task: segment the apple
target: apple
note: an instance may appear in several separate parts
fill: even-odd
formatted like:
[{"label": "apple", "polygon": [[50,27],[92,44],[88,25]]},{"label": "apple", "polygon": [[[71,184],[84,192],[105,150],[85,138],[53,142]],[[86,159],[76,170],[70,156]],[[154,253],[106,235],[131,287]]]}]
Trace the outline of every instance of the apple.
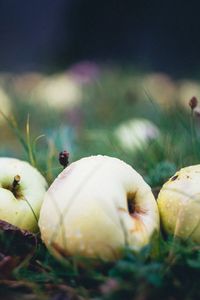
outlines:
[{"label": "apple", "polygon": [[82,99],[82,94],[81,87],[73,78],[68,75],[64,73],[60,73],[55,75],[47,76],[42,80],[38,84],[33,90],[32,93],[34,97],[34,101],[37,101],[40,105],[41,101],[45,102],[48,106],[56,111],[61,112],[64,110],[69,110],[79,105]]},{"label": "apple", "polygon": [[33,94],[33,90],[39,85],[41,81],[45,79],[45,78],[44,74],[35,71],[31,72],[26,72],[18,74],[12,75],[12,90],[20,100],[27,100],[27,97],[32,98],[34,95],[31,94]]},{"label": "apple", "polygon": [[183,168],[179,171],[166,182],[163,186],[158,196],[158,206],[160,214],[161,223],[165,232],[183,239],[190,239],[195,242],[200,243],[200,176],[200,165],[195,165]]},{"label": "apple", "polygon": [[146,146],[147,146],[150,141],[159,138],[160,134],[158,127],[152,122],[146,119],[140,118],[135,118],[124,122],[117,127],[114,134],[120,146],[127,151],[128,151],[132,152],[136,150],[141,149]]},{"label": "apple", "polygon": [[172,80],[173,79],[164,73],[158,73],[160,72],[156,73],[152,73],[145,75],[143,79],[142,78],[143,95],[146,95],[147,99],[149,99],[154,102],[158,104],[161,108],[167,110],[174,106],[174,101],[176,101],[177,93],[177,86],[176,82]]},{"label": "apple", "polygon": [[188,111],[188,103],[190,99],[194,96],[196,96],[198,100],[200,96],[200,85],[198,81],[190,80],[183,80],[179,82],[178,97],[179,104],[183,107]]},{"label": "apple", "polygon": [[112,260],[119,257],[121,249],[126,245],[137,251],[149,243],[154,232],[159,232],[159,215],[157,205],[154,197],[149,186],[137,172],[132,167],[121,160],[111,157],[98,155],[83,158],[71,164],[60,173],[48,190],[41,208],[39,223],[42,238],[47,247],[56,257],[60,258],[64,255],[79,255],[92,258],[99,258],[107,260]]},{"label": "apple", "polygon": [[[11,113],[11,101],[9,97],[5,91],[1,86],[0,89],[0,110],[4,115],[9,116]],[[3,117],[1,113],[0,114],[0,125],[4,124],[5,122],[5,118]]]},{"label": "apple", "polygon": [[0,219],[18,227],[22,229],[28,230],[35,233],[38,229],[38,220],[40,208],[47,188],[47,184],[46,181],[39,171],[33,167],[27,162],[23,161],[13,158],[1,157],[0,160]]}]

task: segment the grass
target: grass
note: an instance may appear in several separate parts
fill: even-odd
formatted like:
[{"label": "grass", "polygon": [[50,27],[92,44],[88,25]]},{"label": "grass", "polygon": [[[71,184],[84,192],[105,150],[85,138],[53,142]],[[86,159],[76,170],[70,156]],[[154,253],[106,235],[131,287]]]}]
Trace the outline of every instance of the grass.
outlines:
[{"label": "grass", "polygon": [[[84,87],[82,105],[76,110],[79,120],[74,124],[66,112],[56,112],[44,106],[36,107],[32,102],[23,102],[13,94],[10,86],[9,90],[13,98],[15,118],[8,118],[5,130],[9,130],[10,140],[5,140],[0,150],[1,155],[10,155],[29,160],[31,164],[37,167],[47,179],[50,184],[62,169],[58,162],[58,153],[65,149],[69,150],[71,161],[93,154],[105,154],[118,157],[131,164],[137,171],[141,173],[156,193],[165,181],[183,166],[199,163],[200,158],[199,117],[191,116],[190,107],[185,109],[175,103],[166,110],[156,104],[146,92],[143,97],[138,98],[135,87],[132,83],[133,74],[121,72],[106,73],[90,86]],[[136,253],[125,247],[121,260],[109,263],[99,260],[90,260],[79,257],[69,257],[60,262],[56,261],[41,242],[39,234],[35,236],[27,236],[16,231],[0,229],[0,298],[7,299],[66,299],[116,299],[135,299],[139,300],[156,299],[200,299],[199,287],[200,283],[200,247],[189,241],[185,242],[166,236],[162,231],[158,240]],[[113,133],[117,125],[124,121],[136,117],[145,117],[154,122],[160,128],[161,136],[143,148],[131,151],[125,148],[117,142]]]}]

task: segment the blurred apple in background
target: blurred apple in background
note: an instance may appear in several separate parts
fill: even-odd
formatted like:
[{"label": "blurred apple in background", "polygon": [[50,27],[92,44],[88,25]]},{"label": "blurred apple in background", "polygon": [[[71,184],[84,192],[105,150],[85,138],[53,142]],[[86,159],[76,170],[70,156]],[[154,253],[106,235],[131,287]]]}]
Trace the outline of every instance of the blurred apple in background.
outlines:
[{"label": "blurred apple in background", "polygon": [[13,158],[1,157],[0,160],[0,219],[18,227],[22,229],[28,230],[35,233],[38,229],[38,218],[41,205],[44,198],[44,195],[47,188],[47,183],[45,179],[38,170],[33,167],[27,162],[23,161]]},{"label": "blurred apple in background", "polygon": [[200,165],[196,165],[183,168],[179,171],[166,182],[163,186],[158,196],[158,205],[161,219],[161,223],[165,232],[169,234],[177,236],[184,239],[190,239],[195,242],[200,243],[200,176]]},{"label": "blurred apple in background", "polygon": [[[0,74],[0,83],[5,95],[8,90],[10,95],[16,97],[20,100],[27,101],[40,106],[47,107],[58,112],[69,111],[80,106],[84,97],[87,98],[93,97],[102,98],[109,97],[109,101],[105,103],[101,101],[101,105],[99,109],[105,106],[110,111],[109,103],[111,102],[111,98],[116,94],[116,97],[123,97],[128,105],[134,105],[138,102],[149,102],[159,106],[164,109],[172,108],[175,104],[180,104],[188,110],[188,100],[194,96],[200,99],[200,84],[198,80],[174,80],[168,75],[164,73],[144,73],[138,74],[133,72],[132,74],[118,73],[113,69],[100,68],[100,66],[94,63],[85,61],[73,65],[65,72],[55,73],[51,75],[47,75],[43,73],[35,72],[30,72],[19,74],[4,73]],[[113,92],[109,94],[108,87]],[[106,86],[106,92],[103,91]],[[114,93],[112,89],[116,89]]]},{"label": "blurred apple in background", "polygon": [[12,83],[11,88],[15,94],[17,96],[23,100],[29,101],[32,97],[32,93],[33,91],[41,81],[45,78],[44,74],[37,72],[25,72],[27,73],[17,74],[13,75],[12,78],[11,85]]},{"label": "blurred apple in background", "polygon": [[31,72],[29,73],[25,73],[12,76],[12,80],[10,80],[10,88],[14,94],[14,97],[18,98],[22,101],[30,102],[33,104],[47,107],[56,111],[60,112],[69,110],[79,104],[82,98],[81,85],[71,76],[66,73],[58,73],[51,75],[46,75],[42,73]]},{"label": "blurred apple in background", "polygon": [[161,108],[167,109],[173,106],[177,99],[176,100],[177,94],[177,87],[175,81],[172,80],[167,74],[161,73],[151,73],[153,74],[148,74],[143,76],[142,84],[144,91],[144,95],[146,94],[147,97],[152,101],[160,105]]},{"label": "blurred apple in background", "polygon": [[49,76],[42,80],[36,87],[33,91],[33,97],[36,103],[41,101],[47,104],[51,108],[55,109],[57,111],[68,110],[74,107],[79,104],[82,98],[82,94],[80,85],[75,82],[71,77],[66,74],[59,74],[55,75]]},{"label": "blurred apple in background", "polygon": [[138,119],[137,118],[126,121],[118,126],[115,131],[114,134],[121,148],[127,151],[133,152],[133,151],[144,148],[146,146],[147,146],[150,141],[155,140],[159,138],[160,134],[158,127],[152,122],[146,119]]},{"label": "blurred apple in background", "polygon": [[39,221],[42,239],[51,252],[58,257],[62,255],[80,255],[93,258],[97,257],[108,260],[116,259],[120,254],[121,248],[128,246],[137,251],[149,243],[152,237],[153,233],[159,231],[159,216],[156,202],[150,188],[139,174],[129,165],[119,159],[100,155],[82,158],[68,166],[55,180],[47,192],[41,210]]},{"label": "blurred apple in background", "polygon": [[[9,117],[11,113],[12,108],[11,101],[8,95],[2,87],[0,87],[0,112],[1,112],[7,117]],[[0,125],[2,125],[6,123],[6,121],[4,117],[3,117],[1,113],[0,114]]]},{"label": "blurred apple in background", "polygon": [[190,99],[195,96],[196,97],[200,100],[200,82],[191,80],[181,80],[183,81],[179,81],[178,98],[178,100],[181,105],[188,110],[188,104]]}]

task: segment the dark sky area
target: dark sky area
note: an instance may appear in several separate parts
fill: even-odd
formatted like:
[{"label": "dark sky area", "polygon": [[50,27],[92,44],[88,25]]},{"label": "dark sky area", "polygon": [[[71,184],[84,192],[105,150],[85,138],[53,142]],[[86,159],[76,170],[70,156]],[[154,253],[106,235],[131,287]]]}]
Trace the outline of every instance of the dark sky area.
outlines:
[{"label": "dark sky area", "polygon": [[199,15],[200,3],[192,1],[171,1],[117,0],[95,0],[0,0],[0,71],[12,71],[35,70],[39,69],[46,70],[64,68],[73,63],[82,60],[93,60],[104,63],[115,63],[133,65],[154,70],[165,71],[175,75],[179,75],[185,72],[192,73],[199,73],[200,65],[200,20]]}]

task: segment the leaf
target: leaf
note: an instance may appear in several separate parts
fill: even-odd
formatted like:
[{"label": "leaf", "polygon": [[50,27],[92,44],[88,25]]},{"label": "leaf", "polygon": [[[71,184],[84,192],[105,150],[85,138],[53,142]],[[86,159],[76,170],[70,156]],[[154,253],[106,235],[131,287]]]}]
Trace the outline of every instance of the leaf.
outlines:
[{"label": "leaf", "polygon": [[0,221],[0,248],[2,253],[7,256],[8,255],[12,255],[17,256],[24,257],[32,252],[33,252],[37,245],[38,241],[38,237],[34,234],[28,231],[24,230],[21,229],[5,221],[1,220]]},{"label": "leaf", "polygon": [[17,266],[19,264],[20,258],[16,256],[4,256],[0,261],[0,278],[4,278],[3,279],[8,278],[12,275],[11,274],[13,271]]},{"label": "leaf", "polygon": [[186,260],[189,267],[190,266],[192,268],[196,269],[200,269],[200,260],[196,259],[189,258]]},{"label": "leaf", "polygon": [[76,290],[71,287],[67,285],[61,284],[53,285],[55,284],[47,284],[45,287],[49,293],[50,292],[53,296],[49,299],[52,300],[83,300],[83,298],[78,295],[76,291]]}]

